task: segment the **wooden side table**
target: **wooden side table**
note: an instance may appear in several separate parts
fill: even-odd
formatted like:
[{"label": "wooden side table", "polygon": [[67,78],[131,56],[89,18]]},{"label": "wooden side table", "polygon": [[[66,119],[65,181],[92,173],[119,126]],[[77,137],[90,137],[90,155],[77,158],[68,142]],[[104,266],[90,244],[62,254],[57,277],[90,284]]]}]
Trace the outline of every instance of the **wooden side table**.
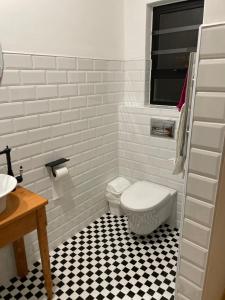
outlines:
[{"label": "wooden side table", "polygon": [[24,240],[23,236],[28,233],[36,229],[37,229],[40,253],[41,257],[43,272],[48,299],[52,299],[52,282],[50,264],[48,243],[46,227],[47,223],[45,207],[48,202],[46,199],[22,187],[17,187],[16,191],[9,194],[7,198],[7,206],[5,211],[0,216],[0,248],[12,242],[14,250],[18,275],[18,276],[23,277],[27,276],[28,271]]}]

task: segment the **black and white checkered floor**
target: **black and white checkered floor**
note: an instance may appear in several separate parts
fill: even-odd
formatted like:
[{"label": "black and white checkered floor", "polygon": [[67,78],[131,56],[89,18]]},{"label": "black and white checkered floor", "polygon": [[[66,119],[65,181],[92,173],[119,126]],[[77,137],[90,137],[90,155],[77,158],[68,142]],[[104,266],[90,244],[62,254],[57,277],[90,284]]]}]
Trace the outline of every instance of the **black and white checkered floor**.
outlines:
[{"label": "black and white checkered floor", "polygon": [[[70,239],[65,242],[52,252],[51,259],[52,270],[54,286],[54,299],[67,300],[115,299],[154,300],[174,299],[175,280],[178,245],[178,229],[171,229],[166,225],[162,225],[158,230],[146,237],[138,236],[128,232],[127,217],[115,217],[107,213]],[[46,299],[40,262],[36,262],[25,280],[20,280],[17,278],[13,278],[7,287],[0,286],[0,299]]]}]

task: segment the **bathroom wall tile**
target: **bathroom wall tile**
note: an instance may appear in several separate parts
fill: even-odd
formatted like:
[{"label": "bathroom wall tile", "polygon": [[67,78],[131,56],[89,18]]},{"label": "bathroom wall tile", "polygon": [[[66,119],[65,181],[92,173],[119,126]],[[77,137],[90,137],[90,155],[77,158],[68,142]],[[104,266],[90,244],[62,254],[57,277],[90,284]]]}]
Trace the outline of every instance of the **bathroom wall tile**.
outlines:
[{"label": "bathroom wall tile", "polygon": [[89,118],[97,116],[96,115],[96,109],[94,108],[82,108],[81,111],[81,119]]},{"label": "bathroom wall tile", "polygon": [[87,102],[88,106],[97,106],[102,104],[102,97],[97,95],[93,95],[95,96],[88,96],[87,98]]},{"label": "bathroom wall tile", "polygon": [[88,124],[89,124],[89,128],[93,128],[98,127],[103,125],[103,118],[101,117],[96,117],[89,119]]},{"label": "bathroom wall tile", "polygon": [[215,123],[211,123],[201,122],[195,121],[193,125],[193,129],[191,142],[192,146],[203,148],[210,150],[221,152],[222,150],[224,138],[224,131],[225,125],[223,124]]},{"label": "bathroom wall tile", "polygon": [[26,71],[21,71],[20,76],[21,76],[21,80],[22,84],[44,84],[45,82],[45,73],[46,72],[37,70],[32,71],[28,71],[28,70]]},{"label": "bathroom wall tile", "polygon": [[63,111],[62,114],[62,122],[67,122],[76,120],[80,119],[80,110],[78,110],[72,109],[74,110]]},{"label": "bathroom wall tile", "polygon": [[84,84],[86,85],[79,85],[79,95],[83,96],[84,95],[90,95],[94,94],[94,85],[90,85]]},{"label": "bathroom wall tile", "polygon": [[87,106],[87,99],[84,95],[83,97],[71,97],[70,100],[70,107],[73,108],[78,108]]},{"label": "bathroom wall tile", "polygon": [[30,100],[35,99],[36,95],[35,94],[35,90],[34,86],[19,86],[17,87],[11,87],[10,90],[11,100],[13,101]]},{"label": "bathroom wall tile", "polygon": [[59,97],[65,97],[74,96],[78,95],[78,89],[76,85],[70,84],[66,84],[64,85],[59,85],[58,89],[58,93]]},{"label": "bathroom wall tile", "polygon": [[210,229],[197,223],[192,221],[185,218],[183,225],[183,237],[188,240],[206,249],[208,249],[210,236]]},{"label": "bathroom wall tile", "polygon": [[75,70],[76,68],[76,58],[72,57],[57,57],[56,59],[57,69],[64,70]]},{"label": "bathroom wall tile", "polygon": [[54,113],[42,114],[40,117],[40,123],[41,127],[43,126],[47,126],[56,124],[60,123],[61,119],[61,114],[58,112]]},{"label": "bathroom wall tile", "polygon": [[205,249],[185,239],[182,239],[181,244],[181,257],[191,262],[195,265],[203,269],[205,268],[207,260],[207,255],[208,251]]},{"label": "bathroom wall tile", "polygon": [[86,78],[86,74],[85,72],[75,71],[69,71],[68,74],[68,82],[71,83],[81,83],[85,82]]},{"label": "bathroom wall tile", "polygon": [[188,280],[180,276],[179,277],[177,281],[177,286],[180,293],[189,299],[194,300],[201,300],[202,293],[202,289],[196,285],[192,283]]},{"label": "bathroom wall tile", "polygon": [[[30,143],[32,143],[45,140],[49,138],[50,138],[51,134],[51,128],[49,127],[45,127],[41,128],[35,129],[29,131],[29,139]],[[41,147],[39,150],[39,153],[41,153]]]},{"label": "bathroom wall tile", "polygon": [[214,209],[214,206],[205,202],[189,197],[186,198],[185,207],[185,217],[186,217],[194,221],[202,224],[209,227],[212,225]]},{"label": "bathroom wall tile", "polygon": [[57,86],[55,85],[39,85],[37,86],[36,87],[36,98],[38,99],[53,98],[57,97],[58,93]]},{"label": "bathroom wall tile", "polygon": [[56,58],[53,56],[38,55],[34,55],[32,56],[33,64],[34,69],[38,69],[40,70],[44,69],[48,70],[55,69],[56,67]]},{"label": "bathroom wall tile", "polygon": [[99,72],[87,72],[87,82],[92,83],[96,82],[100,82],[102,78],[102,74]]},{"label": "bathroom wall tile", "polygon": [[201,52],[200,54],[201,58],[210,58],[225,57],[225,53],[224,48],[225,50],[225,43],[223,38],[224,36],[225,30],[225,26],[223,25],[218,25],[220,26],[206,27],[202,29],[201,44]]},{"label": "bathroom wall tile", "polygon": [[10,98],[9,89],[5,87],[0,87],[0,103],[7,102],[8,102]]},{"label": "bathroom wall tile", "polygon": [[116,113],[112,114],[111,114],[103,117],[103,120],[104,124],[109,124],[118,122],[118,114]]},{"label": "bathroom wall tile", "polygon": [[49,84],[62,84],[67,82],[67,75],[65,71],[47,71],[46,76],[48,85]]},{"label": "bathroom wall tile", "polygon": [[105,60],[94,60],[94,69],[99,71],[103,71],[110,70],[109,65],[109,61]]},{"label": "bathroom wall tile", "polygon": [[28,141],[28,136],[27,132],[19,132],[15,133],[4,135],[0,137],[0,145],[10,145],[10,147],[17,147],[26,144]]},{"label": "bathroom wall tile", "polygon": [[71,123],[72,131],[75,132],[82,131],[88,129],[88,121],[86,120],[81,120],[79,121],[74,121]]},{"label": "bathroom wall tile", "polygon": [[72,127],[71,129],[71,124],[69,123],[62,123],[64,124],[53,125],[52,128],[51,133],[52,131],[52,137],[55,137],[65,135],[71,133]]},{"label": "bathroom wall tile", "polygon": [[197,82],[197,89],[203,91],[225,91],[224,83],[223,79],[225,75],[225,59],[214,59],[212,60],[210,59],[200,60],[199,66]]},{"label": "bathroom wall tile", "polygon": [[69,108],[69,99],[67,98],[60,98],[56,99],[50,99],[49,102],[49,107],[50,111],[61,111],[68,110]]},{"label": "bathroom wall tile", "polygon": [[27,117],[23,117],[14,119],[14,130],[17,131],[21,131],[36,128],[40,126],[39,117],[37,116],[31,116]]},{"label": "bathroom wall tile", "polygon": [[108,62],[108,66],[109,70],[119,71],[122,70],[122,61],[116,60],[109,60]]},{"label": "bathroom wall tile", "polygon": [[40,143],[32,143],[34,144],[29,144],[18,148],[16,154],[18,160],[20,160],[37,155],[39,155],[41,151]]},{"label": "bathroom wall tile", "polygon": [[69,134],[64,136],[63,140],[64,146],[65,146],[78,143],[81,141],[81,133],[79,132],[80,133],[75,133]]},{"label": "bathroom wall tile", "polygon": [[115,104],[111,104],[113,105],[102,105],[97,107],[97,114],[100,115],[109,114],[116,113],[118,110],[118,106]]},{"label": "bathroom wall tile", "polygon": [[132,60],[128,61],[125,61],[124,63],[124,67],[126,71],[130,71],[131,69],[131,71],[144,70],[145,68],[145,61],[143,60]]},{"label": "bathroom wall tile", "polygon": [[7,69],[32,69],[32,60],[31,55],[18,54],[6,53],[3,55],[4,61],[4,67]]},{"label": "bathroom wall tile", "polygon": [[93,60],[91,59],[82,58],[78,58],[77,61],[77,69],[80,70],[85,70],[89,71],[93,70]]},{"label": "bathroom wall tile", "polygon": [[18,116],[22,116],[24,113],[24,108],[23,103],[19,102],[17,103],[5,103],[1,104],[1,108],[0,119],[10,118]]},{"label": "bathroom wall tile", "polygon": [[195,284],[202,288],[203,287],[204,279],[204,271],[201,269],[183,259],[181,259],[180,264],[180,272],[181,276],[182,276]]},{"label": "bathroom wall tile", "polygon": [[193,148],[192,147],[190,155],[189,168],[190,172],[198,173],[198,174],[211,177],[218,178],[219,176],[220,169],[221,155],[220,153],[209,151]]},{"label": "bathroom wall tile", "polygon": [[218,93],[200,92],[196,94],[195,104],[194,117],[195,121],[196,120],[212,122],[225,122],[225,93]]},{"label": "bathroom wall tile", "polygon": [[12,120],[8,119],[10,120],[0,120],[0,135],[3,135],[9,133],[13,131],[13,125]]},{"label": "bathroom wall tile", "polygon": [[190,300],[190,298],[188,298],[180,294],[177,294],[176,296],[176,300]]},{"label": "bathroom wall tile", "polygon": [[20,83],[20,72],[16,70],[4,70],[3,75],[3,76],[0,83],[2,85],[0,86],[4,86],[19,85]]},{"label": "bathroom wall tile", "polygon": [[37,114],[44,113],[49,111],[49,104],[47,100],[37,100],[35,101],[28,101],[24,104],[25,112],[26,115],[33,114]]},{"label": "bathroom wall tile", "polygon": [[110,61],[106,60],[95,60],[94,63],[94,68],[95,70],[108,71],[118,71],[122,70],[122,63],[121,61],[113,60]]},{"label": "bathroom wall tile", "polygon": [[187,186],[187,194],[194,197],[202,199],[211,203],[215,203],[216,198],[217,186],[218,182],[217,180],[206,177],[200,176],[195,174],[189,173],[188,177]]}]

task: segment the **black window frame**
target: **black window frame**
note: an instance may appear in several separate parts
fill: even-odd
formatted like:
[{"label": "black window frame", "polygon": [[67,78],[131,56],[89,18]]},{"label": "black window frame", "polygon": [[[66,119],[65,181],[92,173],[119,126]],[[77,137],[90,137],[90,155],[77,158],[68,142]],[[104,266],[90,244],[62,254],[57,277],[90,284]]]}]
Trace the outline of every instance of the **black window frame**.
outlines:
[{"label": "black window frame", "polygon": [[[176,75],[172,73],[172,69],[165,69],[157,70],[154,66],[154,61],[153,57],[156,57],[157,54],[154,54],[155,50],[152,49],[155,47],[155,43],[157,43],[156,38],[154,40],[154,32],[160,31],[159,27],[160,17],[161,14],[166,13],[176,12],[198,8],[202,8],[204,11],[204,0],[188,0],[190,1],[185,1],[159,6],[154,7],[153,10],[152,34],[151,51],[151,59],[152,63],[150,81],[150,105],[156,105],[175,106],[178,104],[173,101],[165,101],[159,100],[161,101],[154,100],[154,79],[170,79],[174,78],[178,79],[180,78],[185,79],[187,73],[187,69],[178,69]],[[196,47],[190,47],[185,51],[179,53],[189,53],[197,50],[197,44],[196,42]],[[196,24],[198,27],[202,24]],[[199,30],[198,29],[191,29],[193,30]],[[164,28],[160,30],[165,30]],[[157,33],[156,36],[157,37]]]}]

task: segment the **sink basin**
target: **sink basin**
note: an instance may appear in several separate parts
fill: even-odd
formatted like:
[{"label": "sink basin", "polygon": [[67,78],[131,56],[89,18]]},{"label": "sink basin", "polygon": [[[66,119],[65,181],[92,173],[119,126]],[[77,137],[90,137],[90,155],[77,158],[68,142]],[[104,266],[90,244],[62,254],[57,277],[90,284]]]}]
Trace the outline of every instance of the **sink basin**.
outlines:
[{"label": "sink basin", "polygon": [[17,184],[17,182],[16,178],[13,177],[5,174],[0,174],[0,213],[1,213],[5,210],[6,206],[6,197],[10,192],[14,190]]}]

